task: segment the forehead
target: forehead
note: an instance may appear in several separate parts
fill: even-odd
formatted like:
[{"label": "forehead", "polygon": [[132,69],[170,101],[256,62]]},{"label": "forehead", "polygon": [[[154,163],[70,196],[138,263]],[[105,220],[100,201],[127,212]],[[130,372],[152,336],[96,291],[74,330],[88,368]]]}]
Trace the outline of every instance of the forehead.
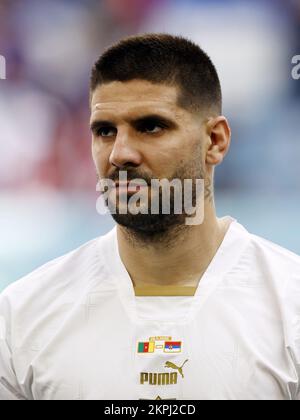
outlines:
[{"label": "forehead", "polygon": [[137,115],[141,113],[150,112],[169,114],[175,117],[181,118],[186,111],[179,107],[177,103],[178,92],[176,87],[159,84],[154,84],[147,81],[137,80],[126,82],[113,82],[98,86],[93,93],[91,103],[91,112],[93,117],[105,112],[115,113],[115,116],[128,113]]}]

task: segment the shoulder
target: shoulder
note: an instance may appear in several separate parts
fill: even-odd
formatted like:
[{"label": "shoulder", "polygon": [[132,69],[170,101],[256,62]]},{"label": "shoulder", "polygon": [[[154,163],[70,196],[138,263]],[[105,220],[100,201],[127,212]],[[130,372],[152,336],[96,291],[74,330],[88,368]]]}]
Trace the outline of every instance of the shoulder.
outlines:
[{"label": "shoulder", "polygon": [[42,311],[45,306],[53,305],[56,302],[66,302],[74,300],[79,293],[84,293],[85,288],[89,287],[95,276],[100,273],[104,264],[104,259],[102,253],[104,247],[104,243],[111,237],[113,230],[105,235],[94,239],[74,250],[45,264],[6,288],[0,295],[0,313],[1,307],[9,305],[15,311],[22,311],[23,309],[36,307],[36,309]]},{"label": "shoulder", "polygon": [[285,272],[285,274],[289,276],[294,275],[300,276],[300,256],[285,248],[277,244],[270,241],[259,236],[254,234],[250,234],[250,238],[249,245],[258,261],[261,261],[262,265],[264,263],[274,269],[278,269],[280,273]]},{"label": "shoulder", "polygon": [[253,243],[257,244],[257,246],[258,246],[285,258],[290,258],[293,260],[300,262],[300,256],[284,247],[277,244],[269,240],[255,234],[251,233],[249,233],[251,239]]},{"label": "shoulder", "polygon": [[300,256],[270,241],[250,233],[248,246],[244,255],[244,260],[251,264],[247,264],[249,272],[255,276],[256,272],[263,280],[265,287],[273,301],[275,301],[280,311],[283,322],[283,329],[286,346],[300,373]]},{"label": "shoulder", "polygon": [[294,323],[298,317],[299,331],[299,338],[300,336],[300,256],[270,241],[255,235],[250,235],[250,241],[249,245],[252,249],[255,261],[254,268],[257,263],[260,272],[268,282],[272,291],[282,303],[284,312],[291,313]]},{"label": "shoulder", "polygon": [[241,258],[240,259],[244,268],[256,269],[260,271],[271,270],[272,274],[276,274],[274,270],[279,270],[278,273],[282,274],[282,270],[286,272],[287,269],[290,275],[290,271],[292,267],[295,270],[293,274],[300,273],[300,256],[293,252],[267,239],[248,231],[244,226],[233,219],[231,226],[232,249],[234,249]]}]

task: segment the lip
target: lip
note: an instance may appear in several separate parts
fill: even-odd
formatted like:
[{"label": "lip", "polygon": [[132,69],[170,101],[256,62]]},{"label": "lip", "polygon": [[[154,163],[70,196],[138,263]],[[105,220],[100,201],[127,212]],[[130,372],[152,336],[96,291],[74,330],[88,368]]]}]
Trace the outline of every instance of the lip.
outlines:
[{"label": "lip", "polygon": [[147,187],[143,185],[137,184],[130,182],[124,183],[116,183],[114,187],[114,190],[117,190],[123,192],[137,192]]}]

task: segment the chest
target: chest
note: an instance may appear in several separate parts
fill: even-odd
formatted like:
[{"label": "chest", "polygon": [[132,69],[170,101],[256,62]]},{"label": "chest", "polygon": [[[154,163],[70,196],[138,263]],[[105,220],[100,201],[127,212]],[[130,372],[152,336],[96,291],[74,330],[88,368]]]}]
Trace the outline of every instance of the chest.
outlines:
[{"label": "chest", "polygon": [[278,335],[271,334],[267,337],[262,337],[260,332],[240,320],[231,320],[224,318],[216,317],[209,320],[198,318],[187,324],[181,323],[154,321],[131,323],[127,319],[118,320],[113,317],[99,323],[93,322],[62,331],[37,355],[32,363],[33,376],[31,386],[32,393],[35,399],[105,400],[156,399],[194,399],[198,400],[223,399],[289,399],[288,384],[294,380],[288,356],[283,351],[283,343]]}]

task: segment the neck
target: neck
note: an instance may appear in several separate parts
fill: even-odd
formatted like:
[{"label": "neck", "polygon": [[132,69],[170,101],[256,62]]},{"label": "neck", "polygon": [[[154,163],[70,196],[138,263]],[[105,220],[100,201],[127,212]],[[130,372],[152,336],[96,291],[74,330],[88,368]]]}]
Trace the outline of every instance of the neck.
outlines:
[{"label": "neck", "polygon": [[140,238],[135,241],[134,234],[118,224],[117,229],[118,243],[120,256],[132,280],[134,287],[165,286],[188,286],[197,287],[200,280],[217,251],[223,240],[229,226],[228,221],[221,219],[217,219],[213,205],[206,205],[204,222],[200,225],[188,226],[165,235],[165,239],[160,241],[141,243]]}]

